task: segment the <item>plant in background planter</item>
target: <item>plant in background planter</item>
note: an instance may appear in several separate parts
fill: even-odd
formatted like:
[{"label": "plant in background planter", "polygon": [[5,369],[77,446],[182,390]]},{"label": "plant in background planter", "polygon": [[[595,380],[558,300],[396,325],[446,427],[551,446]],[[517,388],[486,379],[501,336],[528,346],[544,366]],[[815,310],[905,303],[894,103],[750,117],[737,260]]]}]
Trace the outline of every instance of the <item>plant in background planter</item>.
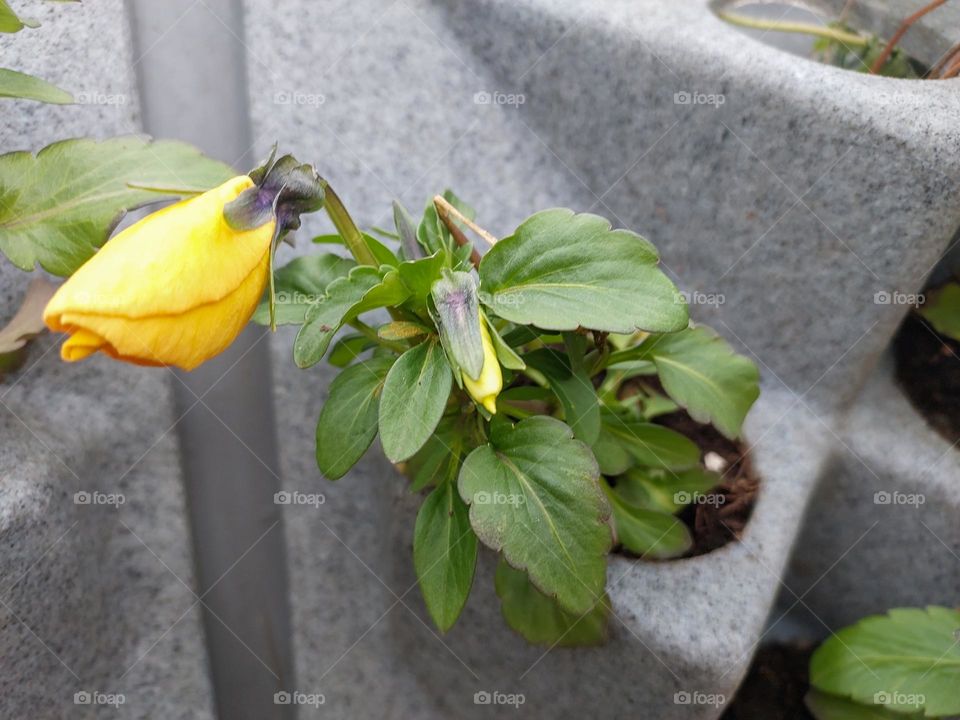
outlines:
[{"label": "plant in background planter", "polygon": [[[428,490],[414,526],[414,563],[427,608],[439,629],[449,630],[464,607],[474,579],[478,541],[502,554],[495,581],[507,623],[533,643],[594,644],[604,639],[609,608],[604,592],[607,555],[616,544],[637,555],[663,559],[685,553],[691,546],[690,531],[675,515],[689,504],[702,502],[721,477],[701,467],[701,449],[688,437],[654,420],[679,409],[734,439],[758,393],[758,370],[708,328],[690,326],[684,297],[658,267],[656,248],[634,232],[612,229],[605,219],[564,209],[545,210],[532,216],[499,242],[473,223],[471,210],[450,192],[434,198],[417,224],[400,205],[395,206],[397,252],[357,228],[335,194],[325,185],[325,206],[339,233],[315,241],[346,244],[354,260],[330,253],[302,256],[277,271],[273,298],[267,296],[254,318],[261,323],[300,324],[293,357],[302,369],[320,362],[330,347],[329,362],[344,369],[334,381],[317,423],[317,463],[328,479],[339,479],[364,455],[378,434],[386,456],[405,470],[415,491]],[[464,233],[471,228],[493,246],[481,259]],[[388,311],[391,320],[375,327],[361,317],[376,309]],[[339,329],[352,329],[334,344]]]}]

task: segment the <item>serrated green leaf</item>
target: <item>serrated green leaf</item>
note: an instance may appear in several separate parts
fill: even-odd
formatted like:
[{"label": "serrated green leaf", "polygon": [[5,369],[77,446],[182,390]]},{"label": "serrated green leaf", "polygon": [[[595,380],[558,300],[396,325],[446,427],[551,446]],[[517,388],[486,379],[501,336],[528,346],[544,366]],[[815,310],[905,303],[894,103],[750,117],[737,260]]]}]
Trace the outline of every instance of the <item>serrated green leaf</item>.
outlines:
[{"label": "serrated green leaf", "polygon": [[469,523],[468,509],[457,493],[453,482],[448,481],[435,488],[423,503],[418,513],[414,533],[414,563],[420,588],[430,615],[439,629],[445,633],[454,625],[468,599],[474,576],[477,554],[477,539]]},{"label": "serrated green leaf", "polygon": [[495,586],[497,594],[501,601],[501,611],[508,625],[532,644],[565,647],[593,646],[602,644],[608,639],[608,621],[611,610],[609,598],[606,594],[587,613],[572,613],[561,608],[558,604],[536,589],[524,572],[513,569],[501,558],[496,571]]},{"label": "serrated green leaf", "polygon": [[28,74],[0,67],[0,97],[31,100],[52,104],[70,104],[74,102],[73,95],[44,80]]},{"label": "serrated green leaf", "polygon": [[304,320],[294,344],[294,359],[299,368],[306,368],[315,364],[322,358],[334,335],[344,322],[344,318],[353,307],[363,299],[367,292],[381,284],[381,276],[378,270],[370,266],[356,266],[347,276],[336,279],[327,288],[326,295],[307,309]]},{"label": "serrated green leaf", "polygon": [[804,698],[804,702],[807,708],[816,720],[920,720],[923,716],[919,714],[894,712],[879,706],[873,706],[857,703],[851,700],[834,696],[811,689]]},{"label": "serrated green leaf", "polygon": [[960,341],[960,284],[952,282],[927,294],[924,304],[916,311],[929,322],[938,333],[954,340]]},{"label": "serrated green leaf", "polygon": [[621,498],[607,483],[603,481],[602,486],[611,504],[615,530],[618,541],[629,551],[641,556],[658,559],[665,559],[680,556],[692,546],[692,538],[685,524],[671,514],[630,505]]},{"label": "serrated green leaf", "polygon": [[404,353],[394,365],[387,377],[380,406],[379,424],[381,440],[385,454],[393,462],[399,462],[411,457],[424,445],[433,433],[442,416],[451,390],[452,374],[444,353],[438,341],[434,339],[423,342]]},{"label": "serrated green leaf", "polygon": [[648,509],[673,514],[680,510],[718,485],[721,479],[719,475],[700,468],[679,471],[661,470],[650,468],[634,468],[617,478],[615,492],[629,504]]},{"label": "serrated green leaf", "polygon": [[[275,272],[276,325],[302,324],[308,307],[317,302],[326,295],[326,289],[333,281],[341,277],[345,277],[356,264],[354,260],[329,253],[298,257]],[[253,322],[263,325],[269,325],[269,300],[264,297],[253,316]]]},{"label": "serrated green leaf", "polygon": [[653,245],[638,235],[626,230],[612,230],[608,221],[596,215],[574,213],[566,209],[552,209],[535,214],[522,223],[512,235],[499,241],[483,258],[479,270],[483,302],[498,315],[512,322],[553,330],[573,330],[579,327],[605,331],[626,333],[638,329],[654,332],[674,332],[688,325],[687,306],[680,292],[658,267],[659,257]]},{"label": "serrated green leaf", "polygon": [[542,348],[523,355],[523,361],[529,366],[540,372],[546,379],[564,409],[565,420],[573,429],[576,437],[589,445],[597,439],[600,431],[600,408],[597,396],[589,377],[582,368],[573,369],[568,356],[550,348]]},{"label": "serrated green leaf", "polygon": [[641,465],[672,470],[681,470],[695,467],[700,461],[700,451],[696,444],[678,432],[657,424],[620,419],[604,412],[603,423],[605,428]]},{"label": "serrated green leaf", "polygon": [[824,692],[853,699],[860,703],[881,705],[899,712],[924,712],[928,718],[960,714],[960,643],[956,640],[960,625],[960,610],[931,606],[926,608],[899,608],[890,610],[887,615],[871,616],[834,634],[818,648],[811,659],[810,670],[811,685]]},{"label": "serrated green leaf", "polygon": [[705,424],[709,423],[727,437],[733,439],[739,437],[744,419],[759,395],[759,373],[755,364],[746,357],[734,353],[726,341],[709,328],[700,326],[677,333],[648,338],[642,346],[643,355],[654,362],[665,391],[697,421]]},{"label": "serrated green leaf", "polygon": [[331,383],[328,398],[320,412],[316,432],[316,456],[319,469],[329,480],[335,480],[346,474],[368,449],[377,433],[379,402],[386,376],[393,363],[393,358],[378,357],[356,364],[341,372]]},{"label": "serrated green leaf", "polygon": [[396,306],[401,304],[410,296],[410,291],[402,281],[398,271],[389,266],[381,266],[380,271],[381,278],[379,283],[368,290],[359,301],[352,306],[344,316],[343,323],[349,322],[366,312],[379,308]]},{"label": "serrated green leaf", "polygon": [[159,185],[183,183],[192,186],[215,187],[237,174],[224,164],[205,157],[190,145],[172,141],[152,141],[148,138],[129,136],[98,142],[90,140],[66,140],[47,146],[35,156],[28,152],[15,152],[0,156],[0,249],[19,269],[32,270],[38,262],[46,270],[57,275],[70,275],[106,241],[115,225],[126,211],[159,200],[156,192],[129,187],[131,182]]},{"label": "serrated green leaf", "polygon": [[458,484],[461,496],[470,507],[470,522],[481,541],[494,550],[501,551],[511,566],[527,571],[533,583],[545,594],[556,599],[564,609],[577,613],[588,612],[603,594],[606,575],[606,555],[612,542],[607,520],[610,511],[598,484],[599,473],[595,459],[587,446],[574,438],[570,427],[553,417],[537,416],[512,425],[503,421],[492,423],[489,443],[472,451],[461,468]]},{"label": "serrated green leaf", "polygon": [[442,253],[437,253],[429,257],[400,263],[397,268],[401,278],[409,290],[412,298],[418,303],[424,303],[431,290],[433,284],[439,277],[444,264]]}]

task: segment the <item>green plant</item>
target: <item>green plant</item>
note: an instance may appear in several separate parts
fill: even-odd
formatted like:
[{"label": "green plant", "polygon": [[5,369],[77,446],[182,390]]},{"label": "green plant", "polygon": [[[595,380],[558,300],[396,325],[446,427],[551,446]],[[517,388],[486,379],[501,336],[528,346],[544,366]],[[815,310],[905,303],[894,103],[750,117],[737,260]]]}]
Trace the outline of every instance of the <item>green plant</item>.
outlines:
[{"label": "green plant", "polygon": [[960,342],[960,283],[952,281],[940,287],[925,294],[924,303],[915,311],[925,320],[940,334],[953,340]]},{"label": "green plant", "polygon": [[960,714],[960,694],[957,689],[960,678],[960,610],[932,606],[925,608],[894,608],[885,615],[871,616],[834,634],[814,653],[810,663],[810,681],[813,688],[805,701],[817,720],[894,720],[898,718],[943,718]]},{"label": "green plant", "polygon": [[[583,645],[604,640],[610,608],[605,592],[607,555],[616,543],[641,557],[670,558],[688,551],[691,534],[675,514],[716,485],[720,477],[701,467],[701,449],[689,438],[654,421],[659,415],[680,409],[734,439],[759,391],[757,368],[708,328],[690,325],[684,297],[658,267],[658,253],[650,242],[597,216],[559,208],[536,213],[499,242],[475,224],[473,210],[449,191],[431,201],[417,223],[401,205],[394,205],[395,233],[379,232],[384,242],[359,230],[327,184],[325,206],[339,233],[314,242],[345,244],[354,259],[325,252],[297,258],[276,272],[273,300],[266,296],[254,320],[300,326],[292,351],[297,365],[306,369],[325,357],[341,371],[333,382],[317,423],[317,464],[325,476],[338,480],[365,454],[378,433],[385,455],[405,471],[415,492],[428,491],[417,516],[413,537],[414,564],[428,612],[444,632],[455,623],[472,589],[479,543],[501,553],[495,584],[507,623],[531,642]],[[471,230],[493,244],[482,260],[465,234]]]}]

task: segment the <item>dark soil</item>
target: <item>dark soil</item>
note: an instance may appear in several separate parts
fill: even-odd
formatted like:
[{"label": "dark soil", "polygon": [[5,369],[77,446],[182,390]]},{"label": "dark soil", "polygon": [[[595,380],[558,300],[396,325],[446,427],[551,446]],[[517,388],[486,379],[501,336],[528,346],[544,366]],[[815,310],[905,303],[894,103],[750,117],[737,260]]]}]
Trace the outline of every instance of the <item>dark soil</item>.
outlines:
[{"label": "dark soil", "polygon": [[738,693],[729,704],[721,720],[813,720],[813,716],[805,708],[803,699],[809,688],[808,665],[814,646],[784,645],[761,646]]},{"label": "dark soil", "polygon": [[657,418],[656,422],[677,431],[694,441],[701,449],[704,455],[711,452],[715,453],[725,460],[725,468],[721,471],[722,481],[709,495],[724,495],[724,502],[691,504],[677,516],[690,527],[694,543],[687,555],[692,556],[706,554],[740,538],[752,512],[759,489],[759,481],[752,468],[747,447],[742,442],[729,440],[711,426],[698,423],[685,412],[677,412]]},{"label": "dark soil", "polygon": [[938,334],[915,313],[911,313],[904,322],[894,340],[894,350],[897,378],[911,402],[924,417],[929,424],[951,443],[960,442],[960,343]]}]

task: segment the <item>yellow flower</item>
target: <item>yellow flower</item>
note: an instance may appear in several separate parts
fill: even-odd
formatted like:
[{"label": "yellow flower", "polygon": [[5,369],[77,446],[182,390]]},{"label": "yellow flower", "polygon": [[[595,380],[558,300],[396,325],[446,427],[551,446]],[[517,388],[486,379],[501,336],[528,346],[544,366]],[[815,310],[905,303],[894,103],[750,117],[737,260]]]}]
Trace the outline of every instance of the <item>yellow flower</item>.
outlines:
[{"label": "yellow flower", "polygon": [[472,398],[484,407],[492,414],[496,414],[496,399],[502,389],[503,383],[501,370],[485,319],[481,312],[480,319],[480,328],[482,339],[484,361],[480,375],[476,380],[471,379],[465,371],[462,376],[464,386]]},{"label": "yellow flower", "polygon": [[112,238],[58,290],[45,309],[44,322],[53,330],[71,334],[60,349],[63,360],[79,361],[98,351],[115,358],[142,365],[174,365],[189,371],[227,348],[251,318],[268,280],[269,260],[277,219],[245,231],[231,229],[224,217],[224,206],[255,185],[250,176],[238,176],[214,189],[151,214]]}]

